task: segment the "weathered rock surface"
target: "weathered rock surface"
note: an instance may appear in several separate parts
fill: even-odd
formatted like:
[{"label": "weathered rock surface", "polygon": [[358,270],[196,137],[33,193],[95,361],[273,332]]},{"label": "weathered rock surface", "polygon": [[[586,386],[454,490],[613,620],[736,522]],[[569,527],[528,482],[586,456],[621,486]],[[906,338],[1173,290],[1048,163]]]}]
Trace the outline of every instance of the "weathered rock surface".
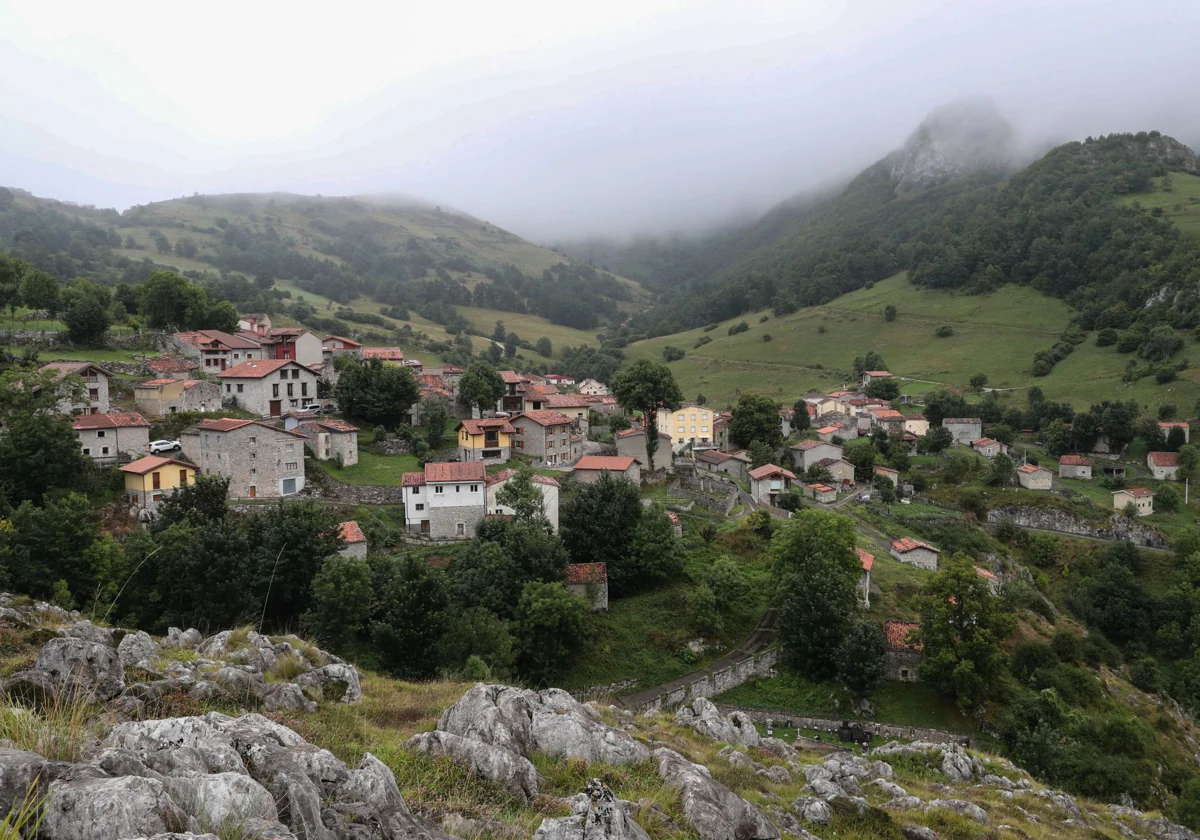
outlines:
[{"label": "weathered rock surface", "polygon": [[172,800],[162,782],[137,776],[114,778],[86,778],[52,783],[48,791],[40,834],[47,840],[111,840],[183,831],[186,827],[186,816]]},{"label": "weathered rock surface", "polygon": [[951,799],[935,799],[928,802],[927,809],[945,809],[966,817],[984,825],[989,824],[989,819],[985,810],[978,805],[963,800]]},{"label": "weathered rock surface", "polygon": [[683,817],[703,840],[776,840],[781,834],[760,811],[748,802],[711,778],[706,768],[692,763],[671,749],[659,748],[652,754],[658,762],[659,775],[666,783],[680,794]]},{"label": "weathered rock surface", "polygon": [[750,718],[742,712],[734,712],[727,717],[722,715],[713,703],[705,698],[697,698],[688,706],[681,707],[676,715],[676,722],[693,728],[697,733],[716,741],[741,744],[748,746],[758,746],[762,739]]},{"label": "weathered rock surface", "polygon": [[356,703],[362,699],[362,691],[357,669],[349,665],[337,663],[316,668],[300,675],[295,682],[309,697],[319,702],[332,701],[347,703]]},{"label": "weathered rock surface", "polygon": [[598,779],[592,779],[570,817],[543,820],[534,836],[535,840],[649,840],[649,835],[633,820],[625,806],[632,803],[623,803]]},{"label": "weathered rock surface", "polygon": [[92,695],[99,701],[107,701],[124,691],[124,669],[116,649],[84,638],[68,636],[51,640],[44,645],[38,657],[34,670],[47,675],[53,683],[61,689],[68,689]]},{"label": "weathered rock surface", "polygon": [[123,666],[127,668],[136,666],[151,669],[153,661],[160,655],[160,649],[148,633],[141,631],[124,635],[117,647],[118,654]]},{"label": "weathered rock surface", "polygon": [[802,797],[795,800],[792,804],[793,811],[804,821],[821,825],[828,824],[832,817],[832,808],[826,800],[813,797]]},{"label": "weathered rock surface", "polygon": [[472,772],[500,784],[511,793],[526,800],[530,800],[538,794],[537,773],[532,763],[522,756],[501,748],[479,741],[463,738],[448,732],[435,731],[414,736],[406,744],[407,748],[426,755],[445,755],[470,768]]}]

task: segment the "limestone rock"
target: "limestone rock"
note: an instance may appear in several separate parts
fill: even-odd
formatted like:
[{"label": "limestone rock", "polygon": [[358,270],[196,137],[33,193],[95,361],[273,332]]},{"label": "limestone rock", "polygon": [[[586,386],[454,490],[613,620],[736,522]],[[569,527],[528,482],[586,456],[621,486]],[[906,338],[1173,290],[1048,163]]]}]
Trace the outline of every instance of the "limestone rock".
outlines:
[{"label": "limestone rock", "polygon": [[534,836],[534,840],[649,840],[649,836],[629,815],[627,811],[608,788],[598,779],[591,779],[588,784],[582,807],[570,817],[543,820]]},{"label": "limestone rock", "polygon": [[931,828],[924,826],[910,824],[902,827],[901,830],[906,840],[938,840],[938,834]]},{"label": "limestone rock", "polygon": [[367,836],[384,840],[408,837],[430,840],[454,840],[449,835],[431,823],[412,814],[404,801],[390,769],[368,752],[355,770],[349,771],[345,780],[332,789],[334,800],[333,810],[345,817],[379,827],[381,833]]},{"label": "limestone rock", "polygon": [[785,768],[781,766],[773,766],[759,772],[774,783],[780,785],[787,785],[791,783],[792,777],[789,771]]},{"label": "limestone rock", "polygon": [[883,804],[883,808],[901,810],[917,810],[923,808],[923,803],[918,797],[910,795],[906,795],[894,798]]},{"label": "limestone rock", "polygon": [[185,631],[175,627],[170,627],[166,636],[161,640],[160,647],[164,649],[174,648],[195,650],[203,641],[203,636],[198,629],[190,628]]},{"label": "limestone rock", "polygon": [[35,670],[45,673],[61,688],[66,688],[91,694],[99,701],[106,701],[115,697],[124,690],[124,675],[123,666],[115,648],[79,637],[60,637],[46,642],[39,654]]},{"label": "limestone rock", "polygon": [[954,799],[935,799],[928,802],[927,809],[933,809],[942,808],[966,817],[985,825],[989,824],[989,818],[983,808],[970,802]]},{"label": "limestone rock", "polygon": [[124,635],[117,647],[119,657],[124,667],[138,666],[149,669],[155,659],[159,656],[160,650],[148,633],[141,631]]},{"label": "limestone rock", "polygon": [[705,698],[696,698],[690,705],[681,707],[676,716],[676,722],[692,727],[697,733],[714,740],[751,746],[758,746],[761,742],[761,737],[748,716],[740,712],[735,712],[727,717],[723,716],[712,702]]},{"label": "limestone rock", "polygon": [[352,666],[344,664],[330,664],[302,674],[294,681],[304,692],[318,702],[333,701],[348,703],[356,703],[362,700],[362,691],[358,671]]},{"label": "limestone rock", "polygon": [[907,796],[907,791],[902,787],[892,782],[881,779],[877,779],[870,783],[877,787],[885,795],[892,798]]},{"label": "limestone rock", "polygon": [[297,712],[312,713],[316,711],[317,704],[306,697],[300,687],[295,683],[286,682],[282,683],[259,683],[255,682],[254,686],[258,696],[263,703],[264,708],[270,712]]},{"label": "limestone rock", "polygon": [[23,804],[34,782],[38,780],[42,788],[50,782],[49,775],[55,775],[65,766],[54,762],[49,762],[40,755],[22,750],[0,747],[0,814],[8,814],[14,807]]},{"label": "limestone rock", "polygon": [[253,819],[277,822],[279,816],[272,796],[262,785],[245,775],[234,772],[213,774],[188,773],[170,777],[165,783],[173,800],[205,830],[215,831]]},{"label": "limestone rock", "polygon": [[108,628],[99,627],[88,620],[84,620],[72,623],[60,629],[60,633],[65,637],[81,639],[108,647],[114,647],[113,631]]},{"label": "limestone rock", "polygon": [[942,751],[942,762],[941,771],[955,781],[962,782],[969,782],[978,775],[983,775],[981,761],[967,754],[958,744],[945,745]]},{"label": "limestone rock", "polygon": [[512,794],[528,801],[538,794],[537,773],[533,765],[524,757],[480,741],[465,739],[448,732],[435,731],[416,735],[406,743],[407,748],[426,755],[445,755],[469,767],[473,773],[499,783]]},{"label": "limestone rock", "polygon": [[685,819],[703,840],[777,840],[780,836],[778,831],[757,808],[711,778],[705,769],[688,761],[672,750],[661,748],[654,751],[653,756],[658,762],[658,773],[665,783],[680,794],[682,810]]},{"label": "limestone rock", "polygon": [[186,817],[173,802],[162,783],[153,779],[132,776],[115,778],[88,778],[69,781],[56,781],[49,786],[40,833],[46,840],[115,840],[181,831],[185,827]]},{"label": "limestone rock", "polygon": [[832,809],[828,802],[823,799],[811,797],[802,797],[795,800],[792,804],[793,811],[803,820],[807,822],[822,825],[828,824],[832,817]]}]

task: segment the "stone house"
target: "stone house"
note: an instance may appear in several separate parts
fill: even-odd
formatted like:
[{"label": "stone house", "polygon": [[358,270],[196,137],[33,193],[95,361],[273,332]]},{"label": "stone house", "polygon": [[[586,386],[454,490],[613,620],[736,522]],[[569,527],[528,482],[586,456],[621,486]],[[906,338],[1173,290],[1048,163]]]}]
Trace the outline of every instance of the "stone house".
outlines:
[{"label": "stone house", "polygon": [[182,460],[166,457],[147,455],[119,468],[124,476],[126,502],[144,509],[153,510],[164,498],[180,487],[190,485],[194,480],[197,467]]},{"label": "stone house", "polygon": [[586,435],[589,428],[591,404],[586,398],[578,394],[551,394],[546,396],[544,407],[559,412],[572,420],[575,429]]},{"label": "stone house", "polygon": [[951,432],[954,444],[961,445],[969,445],[982,437],[982,422],[980,418],[943,418],[942,425]]},{"label": "stone house", "polygon": [[83,383],[83,394],[81,402],[74,402],[68,399],[61,399],[57,407],[59,412],[66,414],[78,413],[89,414],[107,414],[110,410],[109,383],[112,374],[104,368],[89,362],[55,361],[41,366],[41,370],[53,372],[55,380],[59,381],[69,377],[78,377]]},{"label": "stone house", "polygon": [[641,465],[637,459],[629,456],[612,456],[588,455],[579,459],[571,473],[573,480],[582,484],[591,484],[599,481],[601,476],[606,473],[611,474],[615,478],[623,478],[631,482],[635,485],[640,485],[641,479]]},{"label": "stone house", "polygon": [[[497,497],[499,492],[517,474],[515,469],[506,469],[486,475],[486,516],[511,516],[516,513],[513,509],[499,504]],[[533,484],[542,493],[544,513],[554,533],[558,533],[559,521],[559,512],[560,484],[553,478],[535,473],[532,477]]]},{"label": "stone house", "polygon": [[856,547],[855,552],[859,559],[862,571],[858,583],[858,588],[859,598],[864,609],[869,609],[870,605],[869,601],[871,573],[873,566],[874,556],[861,548]]},{"label": "stone house", "polygon": [[974,570],[979,577],[986,581],[990,593],[994,596],[999,594],[1001,583],[1000,579],[992,572],[980,566],[974,566]]},{"label": "stone house", "polygon": [[894,409],[888,408],[880,408],[871,410],[870,415],[873,426],[884,429],[887,433],[896,432],[902,432],[904,424],[904,415],[900,412]]},{"label": "stone house", "polygon": [[324,461],[334,461],[343,467],[353,466],[359,462],[358,428],[344,421],[335,419],[304,420],[296,426],[295,431],[305,437],[307,446],[317,460]]},{"label": "stone house", "polygon": [[1005,445],[993,439],[987,437],[983,437],[971,442],[971,446],[974,451],[986,458],[991,459],[1002,453],[1007,453],[1008,449]]},{"label": "stone house", "polygon": [[460,461],[480,461],[484,463],[504,463],[511,458],[512,440],[515,430],[507,418],[495,417],[476,420],[464,418],[456,427],[458,455]]},{"label": "stone house", "polygon": [[238,499],[253,498],[274,498],[296,495],[305,487],[304,436],[254,420],[224,418],[205,420],[183,432],[180,438],[186,459],[198,465],[202,473],[220,475],[230,478],[229,497]]},{"label": "stone house", "polygon": [[114,463],[123,458],[132,459],[148,452],[150,424],[137,412],[114,412],[105,414],[80,414],[73,419],[72,425],[84,455],[101,464]]},{"label": "stone house", "polygon": [[1064,455],[1059,460],[1059,477],[1086,480],[1093,479],[1092,460],[1086,456],[1076,455]]},{"label": "stone house", "polygon": [[592,563],[569,564],[565,570],[563,583],[568,590],[590,602],[592,606],[592,611],[608,611],[608,586],[606,564],[602,562]]},{"label": "stone house", "polygon": [[222,389],[222,397],[227,402],[235,402],[238,407],[260,416],[278,417],[288,410],[295,410],[317,400],[317,375],[313,370],[294,360],[268,359],[249,361],[217,373]]},{"label": "stone house", "polygon": [[193,371],[198,370],[200,366],[198,361],[194,358],[182,356],[161,356],[145,359],[144,364],[155,378],[193,379]]},{"label": "stone house", "polygon": [[940,550],[921,541],[906,537],[893,541],[890,547],[889,554],[897,560],[920,567],[936,571],[939,567]]},{"label": "stone house", "polygon": [[894,487],[898,489],[900,476],[899,471],[893,469],[880,466],[873,466],[873,476],[884,476],[892,483]]},{"label": "stone house", "polygon": [[742,480],[747,480],[749,469],[749,460],[734,454],[713,449],[696,452],[694,459],[698,471],[726,474]]},{"label": "stone house", "polygon": [[795,466],[802,471],[806,471],[813,465],[826,459],[842,460],[843,450],[842,446],[818,440],[805,440],[790,447],[793,454]]},{"label": "stone house", "polygon": [[589,408],[591,412],[608,417],[621,413],[621,407],[614,397],[606,396],[585,395],[589,402]]},{"label": "stone house", "polygon": [[409,533],[435,540],[467,540],[473,538],[477,528],[487,514],[486,466],[480,461],[466,462],[426,462],[423,472],[403,474],[402,485],[406,526]]},{"label": "stone house", "polygon": [[751,486],[751,497],[760,504],[775,506],[778,497],[789,492],[792,483],[797,478],[792,472],[773,464],[768,464],[752,470],[748,474]]},{"label": "stone house", "polygon": [[258,340],[262,347],[264,359],[276,359],[297,361],[304,365],[316,365],[325,362],[323,341],[304,327],[280,328],[270,329],[265,335],[259,336],[243,333],[242,337]]},{"label": "stone house", "polygon": [[729,451],[732,445],[729,436],[729,422],[731,418],[731,412],[721,412],[713,419],[713,443],[714,447],[723,451]]},{"label": "stone house", "polygon": [[1178,479],[1179,464],[1177,452],[1162,452],[1152,451],[1147,454],[1147,466],[1153,478],[1160,481],[1174,481]]},{"label": "stone house", "polygon": [[1160,421],[1156,424],[1164,440],[1168,439],[1172,429],[1178,428],[1182,430],[1185,444],[1190,442],[1190,425],[1185,421]]},{"label": "stone house", "polygon": [[215,373],[239,365],[248,360],[261,359],[266,358],[262,346],[257,340],[216,330],[197,330],[177,333],[173,337],[174,346],[181,352],[199,360],[201,370],[205,373]]},{"label": "stone house", "polygon": [[830,474],[830,480],[838,483],[844,487],[854,484],[854,465],[843,459],[828,458],[817,462],[816,466]]},{"label": "stone house", "polygon": [[338,550],[338,554],[345,557],[365,558],[369,548],[367,539],[358,523],[352,520],[339,523],[339,535],[343,543],[342,547]]},{"label": "stone house", "polygon": [[1121,489],[1113,492],[1113,510],[1119,512],[1123,512],[1128,504],[1133,504],[1137,516],[1147,516],[1153,514],[1153,499],[1155,494],[1147,488],[1141,487]]},{"label": "stone house", "polygon": [[844,438],[840,433],[841,427],[837,425],[829,425],[816,430],[817,438],[823,442],[832,443],[833,437],[840,437]]},{"label": "stone house", "polygon": [[860,388],[864,390],[868,388],[872,381],[891,378],[892,374],[888,371],[884,370],[876,370],[874,371],[863,371],[861,375]]},{"label": "stone house", "polygon": [[[616,447],[619,455],[632,457],[644,464],[650,464],[646,447],[646,433],[644,428],[637,427],[621,431],[615,435]],[[665,467],[670,468],[672,460],[672,442],[670,437],[660,432],[658,436],[658,447],[654,457],[654,464],[657,469]]]},{"label": "stone house", "polygon": [[828,485],[820,483],[809,483],[804,486],[804,495],[814,499],[816,502],[826,504],[836,501],[836,492],[834,488]]},{"label": "stone house", "polygon": [[146,416],[158,418],[181,412],[205,412],[220,411],[222,404],[221,389],[219,385],[205,380],[191,379],[158,378],[134,384],[134,398],[137,408]]},{"label": "stone house", "polygon": [[919,680],[919,667],[923,657],[921,644],[911,639],[911,634],[919,629],[919,624],[906,622],[890,621],[884,623],[885,649],[885,679],[892,681],[915,682]]},{"label": "stone house", "polygon": [[571,419],[554,410],[541,410],[522,413],[512,418],[510,422],[514,430],[513,445],[516,452],[532,459],[534,463],[555,466],[573,463],[582,453],[582,441],[573,441],[571,433]]},{"label": "stone house", "polygon": [[903,425],[904,431],[918,437],[927,435],[929,431],[929,422],[923,414],[914,414],[905,416]]},{"label": "stone house", "polygon": [[505,389],[503,394],[497,404],[496,410],[511,413],[519,413],[525,410],[525,381],[516,371],[507,370],[499,372]]},{"label": "stone house", "polygon": [[679,452],[687,446],[708,447],[714,445],[714,434],[713,427],[718,413],[709,407],[689,403],[681,406],[678,410],[673,412],[661,408],[656,411],[656,428],[672,437],[674,451]]},{"label": "stone house", "polygon": [[1051,489],[1053,484],[1053,473],[1048,469],[1038,465],[1026,464],[1017,468],[1017,476],[1019,485],[1026,489],[1038,491],[1047,491]]},{"label": "stone house", "polygon": [[578,391],[582,394],[590,396],[610,396],[609,387],[595,379],[587,378],[578,384]]},{"label": "stone house", "polygon": [[325,361],[330,361],[341,355],[348,355],[359,356],[362,347],[362,343],[342,336],[328,335],[321,340],[322,348],[322,356]]}]

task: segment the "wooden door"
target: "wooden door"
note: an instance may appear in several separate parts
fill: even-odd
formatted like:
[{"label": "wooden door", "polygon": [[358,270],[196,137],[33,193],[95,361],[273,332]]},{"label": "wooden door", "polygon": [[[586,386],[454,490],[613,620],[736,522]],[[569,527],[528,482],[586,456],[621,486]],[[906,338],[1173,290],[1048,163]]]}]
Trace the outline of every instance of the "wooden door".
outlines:
[{"label": "wooden door", "polygon": [[281,400],[271,400],[269,404],[270,417],[277,417],[281,416]]},{"label": "wooden door", "polygon": [[249,488],[249,498],[256,498],[257,492],[256,486],[252,485]]}]

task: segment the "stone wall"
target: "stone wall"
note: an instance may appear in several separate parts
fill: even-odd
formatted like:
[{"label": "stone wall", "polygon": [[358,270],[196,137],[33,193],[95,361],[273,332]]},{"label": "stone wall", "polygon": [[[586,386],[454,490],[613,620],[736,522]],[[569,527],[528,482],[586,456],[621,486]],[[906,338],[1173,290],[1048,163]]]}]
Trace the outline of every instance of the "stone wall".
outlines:
[{"label": "stone wall", "polygon": [[[853,720],[872,734],[885,738],[897,738],[942,743],[958,743],[970,746],[970,738],[966,735],[940,730],[857,720]],[[735,711],[744,712],[756,722],[765,723],[768,719],[776,726],[782,726],[789,720],[794,727],[822,731],[835,731],[847,718],[832,718],[794,715],[785,711],[753,709],[749,708],[718,705],[718,709],[725,714]]]},{"label": "stone wall", "polygon": [[692,679],[659,695],[653,699],[638,705],[633,711],[659,710],[678,706],[700,697],[711,697],[738,686],[750,679],[758,677],[774,677],[779,654],[778,648],[771,648],[740,660],[717,670],[705,670],[692,675]]},{"label": "stone wall", "polygon": [[318,494],[323,498],[343,503],[367,505],[403,505],[402,486],[361,485],[345,484],[323,475]]},{"label": "stone wall", "polygon": [[1009,521],[1020,527],[1061,533],[1066,535],[1107,540],[1128,540],[1139,546],[1163,550],[1170,549],[1169,541],[1154,528],[1118,514],[1114,514],[1106,521],[1092,522],[1060,509],[1011,505],[997,508],[988,512],[987,522],[993,525],[1003,521]]}]

